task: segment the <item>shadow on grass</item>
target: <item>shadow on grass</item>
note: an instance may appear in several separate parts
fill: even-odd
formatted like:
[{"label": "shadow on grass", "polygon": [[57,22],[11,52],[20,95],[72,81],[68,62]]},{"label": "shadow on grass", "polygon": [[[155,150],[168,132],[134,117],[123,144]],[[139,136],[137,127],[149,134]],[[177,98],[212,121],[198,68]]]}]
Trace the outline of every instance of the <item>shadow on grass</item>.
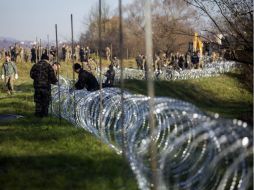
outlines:
[{"label": "shadow on grass", "polygon": [[246,82],[246,76],[243,75],[245,75],[244,73],[236,72],[232,73],[232,72],[230,73],[226,73],[223,75],[230,77],[230,78],[234,78],[234,79],[238,80],[238,82],[242,84],[241,87],[252,93],[253,93],[253,89],[250,87],[250,83],[249,85],[247,80]]},{"label": "shadow on grass", "polygon": [[0,142],[3,142],[7,140],[13,140],[20,139],[28,141],[35,141],[35,142],[55,140],[59,140],[63,138],[70,137],[71,135],[75,135],[80,133],[80,131],[74,130],[76,129],[72,127],[71,128],[69,123],[65,120],[61,120],[61,127],[59,119],[51,117],[43,118],[38,118],[30,114],[26,114],[24,118],[20,118],[12,121],[6,121],[0,122]]},{"label": "shadow on grass", "polygon": [[27,92],[29,92],[33,91],[33,84],[31,83],[23,83],[18,85],[14,88],[18,91]]},{"label": "shadow on grass", "polygon": [[3,97],[0,98],[0,114],[14,114],[27,115],[27,113],[30,114],[34,111],[33,100],[33,92],[32,85],[28,83],[24,83],[24,84],[16,86],[15,91],[16,89],[16,93],[13,95],[6,95],[6,93],[3,93]]},{"label": "shadow on grass", "polygon": [[0,178],[1,188],[6,189],[73,189],[114,189],[136,189],[136,183],[127,164],[123,164],[123,160],[112,155],[103,153],[105,155],[98,155],[93,158],[89,158],[83,155],[81,156],[61,154],[57,155],[35,156],[0,156]]},{"label": "shadow on grass", "polygon": [[28,101],[21,102],[20,100],[13,99],[13,101],[3,102],[0,103],[0,113],[5,114],[16,114],[23,115],[32,114],[30,113],[34,112],[34,105],[33,107],[32,102]]},{"label": "shadow on grass", "polygon": [[91,190],[110,189],[120,189],[125,190],[137,189],[136,181],[128,165],[121,156],[117,155],[105,145],[83,130],[72,126],[63,120],[59,126],[59,119],[51,118],[45,118],[41,119],[28,115],[28,117],[17,120],[10,123],[6,123],[0,126],[0,177],[1,189],[86,189]]}]

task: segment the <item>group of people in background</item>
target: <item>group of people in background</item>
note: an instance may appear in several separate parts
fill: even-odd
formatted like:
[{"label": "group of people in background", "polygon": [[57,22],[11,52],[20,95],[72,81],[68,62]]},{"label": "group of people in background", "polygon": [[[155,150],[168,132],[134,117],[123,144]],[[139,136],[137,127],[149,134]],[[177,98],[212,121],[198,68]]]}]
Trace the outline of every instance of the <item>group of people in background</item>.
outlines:
[{"label": "group of people in background", "polygon": [[[13,82],[17,76],[17,69],[14,63],[21,62],[26,62],[37,63],[41,61],[42,55],[47,55],[48,61],[51,65],[56,76],[60,68],[60,61],[67,63],[73,59],[76,62],[81,64],[81,68],[95,75],[98,68],[98,63],[92,57],[90,48],[77,45],[74,48],[74,52],[72,52],[71,46],[67,44],[62,44],[58,49],[54,46],[49,47],[45,47],[34,45],[30,48],[23,47],[20,45],[16,44],[12,46],[7,50],[3,48],[0,52],[0,59],[6,56],[5,63],[2,68],[2,78],[6,83],[5,85],[8,90],[9,94],[13,93]],[[154,57],[153,64],[153,70],[159,73],[166,69],[182,70],[186,69],[201,68],[206,61],[210,61],[206,53],[202,58],[198,52],[188,52],[184,54],[176,53],[172,53],[168,54],[160,50]],[[104,51],[105,55],[105,59],[108,60],[109,66],[107,72],[103,75],[107,78],[104,82],[103,86],[109,87],[114,85],[115,69],[120,69],[120,63],[119,59],[115,56],[110,55],[112,54],[110,47],[106,47]],[[146,63],[147,63],[145,55],[139,54],[136,59],[137,68],[141,70],[146,70]],[[8,76],[10,73],[11,77]]]},{"label": "group of people in background", "polygon": [[[56,84],[58,80],[57,76],[60,70],[60,61],[58,63],[56,57],[59,56],[56,49],[53,45],[50,49],[33,46],[30,51],[30,55],[31,63],[34,63],[32,67],[30,72],[30,76],[33,80],[35,109],[35,115],[39,117],[44,117],[48,116],[48,111],[50,103],[51,97],[51,84]],[[78,79],[75,85],[74,84],[74,89],[79,90],[84,89],[91,91],[99,90],[100,86],[96,78],[89,68],[85,68],[92,60],[90,56],[90,51],[89,47],[83,48],[77,45],[75,49],[78,53],[70,54],[68,52],[69,46],[63,45],[61,49],[61,53],[60,60],[62,61],[66,61],[73,55],[76,63],[73,66],[73,71],[78,74]],[[5,91],[10,95],[14,93],[14,80],[18,78],[18,74],[16,65],[17,59],[20,54],[14,53],[16,49],[21,47],[15,45],[15,48],[10,47],[9,51],[3,50],[3,54],[1,53],[1,58],[5,58],[4,62],[2,66],[1,74],[1,78],[4,82],[3,86]],[[108,70],[105,74],[106,79],[102,87],[112,87],[114,83],[114,79],[115,75],[114,67],[119,67],[119,63],[116,57],[111,60],[112,62],[109,66]]]},{"label": "group of people in background", "polygon": [[15,44],[14,46],[10,46],[8,49],[4,48],[0,50],[0,60],[4,58],[7,51],[11,58],[11,61],[18,63],[19,62],[29,62],[36,63],[41,57],[41,55],[46,53],[49,57],[50,61],[54,61],[56,60],[56,56],[58,56],[60,62],[61,61],[67,62],[71,61],[73,55],[74,60],[77,62],[87,62],[90,56],[90,48],[77,45],[74,47],[74,51],[72,54],[72,49],[70,45],[65,44],[61,45],[57,53],[57,50],[55,46],[51,46],[51,47],[47,46],[45,47],[37,45],[34,45],[30,48],[23,46],[20,44]]},{"label": "group of people in background", "polygon": [[0,50],[0,60],[5,58],[5,54],[8,53],[11,59],[11,61],[16,62],[28,62],[30,61],[29,57],[30,59],[30,49],[28,48],[22,47],[21,45],[17,44],[13,45],[15,46],[11,46],[7,49],[3,48],[4,49]]},{"label": "group of people in background", "polygon": [[[35,113],[36,117],[47,117],[50,103],[51,99],[51,84],[56,84],[58,81],[57,75],[59,71],[60,67],[57,67],[60,65],[55,62],[56,64],[51,65],[50,63],[50,59],[48,55],[49,54],[44,53],[41,57],[40,61],[32,66],[30,73],[30,77],[34,80],[33,84],[34,88]],[[85,89],[89,91],[94,91],[99,90],[99,84],[95,76],[90,72],[89,72],[82,68],[81,64],[77,63],[76,62],[73,66],[73,71],[77,73],[78,75],[78,79],[74,86],[73,85],[73,90],[80,90]]]},{"label": "group of people in background", "polygon": [[[61,68],[60,61],[67,63],[72,60],[76,62],[73,66],[73,71],[78,74],[78,80],[74,87],[75,89],[80,90],[85,88],[89,91],[94,91],[100,88],[99,84],[95,76],[98,69],[98,63],[92,57],[90,48],[76,45],[73,53],[70,45],[64,44],[57,49],[55,46],[47,47],[43,47],[34,45],[29,49],[16,44],[7,50],[3,48],[0,52],[0,61],[3,57],[5,60],[2,66],[2,73],[1,77],[4,81],[4,86],[6,89],[8,94],[12,94],[14,91],[14,80],[18,78],[17,68],[15,63],[20,62],[29,62],[34,63],[30,72],[30,76],[34,81],[34,87],[35,91],[34,96],[36,107],[35,115],[41,117],[47,116],[51,97],[51,89],[50,85],[58,83],[57,77]],[[185,69],[202,68],[203,64],[210,58],[206,53],[202,58],[198,52],[187,52],[186,54],[174,53],[167,54],[161,51],[154,55],[153,66],[154,71],[159,73],[165,69],[183,70]],[[106,79],[102,85],[102,87],[114,87],[115,69],[120,69],[120,61],[116,56],[112,56],[111,48],[107,47],[105,49],[105,58],[109,64],[108,69],[104,75]],[[147,71],[147,61],[145,55],[140,54],[135,58],[138,69]]]},{"label": "group of people in background", "polygon": [[90,57],[90,49],[88,46],[86,47],[85,48],[79,45],[77,45],[74,47],[74,51],[72,54],[72,49],[70,45],[63,44],[57,52],[57,48],[54,46],[49,47],[51,48],[45,48],[37,47],[35,44],[31,49],[31,62],[34,63],[37,61],[35,60],[39,60],[40,54],[48,54],[50,61],[56,61],[57,55],[59,60],[59,61],[68,62],[70,62],[72,59],[72,55],[73,57],[75,62],[87,62]]},{"label": "group of people in background", "polygon": [[[191,52],[189,51],[184,54],[178,53],[180,52],[167,54],[162,51],[156,54],[155,54],[153,62],[153,70],[156,71],[161,72],[162,70],[169,69],[178,70],[193,69],[197,69],[202,68],[204,63],[211,61],[209,55],[208,57],[207,53],[203,56],[201,57],[199,52]],[[137,68],[141,70],[146,70],[146,59],[145,55],[141,54],[139,54],[136,58],[136,60]]]}]

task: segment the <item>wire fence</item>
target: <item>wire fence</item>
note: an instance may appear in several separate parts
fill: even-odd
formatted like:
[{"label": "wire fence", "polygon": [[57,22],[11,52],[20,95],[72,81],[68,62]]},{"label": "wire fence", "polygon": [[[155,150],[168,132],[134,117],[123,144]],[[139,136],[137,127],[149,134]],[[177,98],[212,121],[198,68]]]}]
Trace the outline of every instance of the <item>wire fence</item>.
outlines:
[{"label": "wire fence", "polygon": [[[153,45],[152,34],[151,1],[146,0],[145,11],[146,67],[144,71],[123,68],[123,50],[124,44],[122,19],[122,1],[119,0],[119,34],[120,68],[116,70],[116,78],[120,83],[120,88],[102,88],[103,75],[102,58],[101,0],[99,0],[99,19],[98,23],[99,29],[98,37],[99,52],[99,68],[97,72],[100,84],[100,90],[93,92],[85,90],[73,90],[74,72],[72,81],[59,76],[58,86],[52,86],[52,98],[51,113],[57,117],[66,119],[76,126],[84,129],[100,139],[103,143],[107,144],[117,152],[127,158],[131,168],[135,175],[140,189],[144,190],[149,189],[157,190],[176,189],[247,189],[251,187],[252,167],[249,162],[253,155],[253,135],[247,123],[237,120],[228,120],[219,118],[218,115],[209,116],[190,103],[170,98],[156,98],[154,90],[154,79],[168,80],[185,79],[213,76],[226,72],[238,67],[236,62],[219,62],[207,65],[201,70],[178,71],[166,70],[160,73],[153,72]],[[142,79],[147,80],[148,96],[132,94],[124,90],[124,79]],[[73,18],[71,14],[72,32],[72,52],[74,52],[73,35]]]},{"label": "wire fence", "polygon": [[[62,78],[60,92],[58,90],[57,86],[52,88],[52,100],[53,114],[59,117],[58,110],[60,104],[62,112],[62,117],[71,122],[75,126],[82,128],[94,135],[112,148],[118,153],[123,155],[129,162],[131,168],[136,176],[138,183],[140,189],[249,189],[251,184],[252,168],[250,161],[253,155],[253,149],[252,132],[245,122],[237,120],[227,120],[217,117],[219,115],[209,116],[191,104],[186,102],[169,98],[155,98],[153,111],[155,127],[151,136],[150,115],[150,107],[149,102],[151,98],[141,95],[128,93],[124,90],[124,100],[122,103],[121,94],[121,89],[117,88],[108,88],[102,89],[102,94],[103,112],[99,113],[100,107],[100,91],[91,92],[84,90],[75,91],[76,95],[74,100],[74,92],[70,91],[71,87],[71,82]],[[124,120],[121,119],[122,105],[124,109]],[[155,147],[156,152],[151,153],[151,147]],[[61,95],[60,102],[58,98],[59,92]],[[76,113],[76,118],[75,120],[73,109]],[[150,163],[156,160],[156,164]],[[74,103],[76,106],[74,110]]]}]

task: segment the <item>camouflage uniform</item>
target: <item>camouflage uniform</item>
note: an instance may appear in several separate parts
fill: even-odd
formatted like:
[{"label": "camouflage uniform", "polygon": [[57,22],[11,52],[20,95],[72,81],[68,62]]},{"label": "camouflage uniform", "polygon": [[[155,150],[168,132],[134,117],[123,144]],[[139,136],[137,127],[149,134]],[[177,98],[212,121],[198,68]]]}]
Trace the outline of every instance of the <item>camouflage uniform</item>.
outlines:
[{"label": "camouflage uniform", "polygon": [[24,50],[24,60],[27,64],[28,61],[30,56],[29,51],[27,48]]},{"label": "camouflage uniform", "polygon": [[106,53],[106,58],[108,62],[110,61],[111,57],[111,51],[109,47],[106,47],[105,51]]},{"label": "camouflage uniform", "polygon": [[7,62],[7,61],[3,64],[2,69],[2,75],[4,75],[5,87],[8,92],[8,93],[12,93],[14,90],[14,75],[17,74],[17,68],[15,64],[16,63],[11,62]]},{"label": "camouflage uniform", "polygon": [[67,62],[71,61],[72,55],[72,48],[70,46],[66,46],[66,60]]},{"label": "camouflage uniform", "polygon": [[94,61],[91,57],[89,60],[88,58],[88,63],[84,63],[83,65],[83,69],[93,74],[94,75],[96,75],[97,64],[96,61]]},{"label": "camouflage uniform", "polygon": [[57,80],[56,76],[52,67],[48,62],[48,61],[43,59],[32,67],[30,74],[31,77],[34,81],[33,85],[35,90],[34,96],[34,100],[36,105],[35,111],[35,115],[41,117],[48,116],[48,110],[51,98],[51,89],[50,85],[52,84],[56,84]]},{"label": "camouflage uniform", "polygon": [[16,49],[16,61],[17,63],[21,63],[22,61],[22,48],[19,46],[17,46]]},{"label": "camouflage uniform", "polygon": [[75,48],[75,61],[79,61],[80,59],[80,53],[79,55],[80,50],[80,46],[78,44]]},{"label": "camouflage uniform", "polygon": [[51,46],[50,53],[50,59],[51,57],[50,61],[55,62],[56,61],[57,49],[53,46]]},{"label": "camouflage uniform", "polygon": [[161,61],[160,57],[156,54],[155,57],[154,65],[153,66],[155,71],[158,70],[159,72],[160,68],[160,61]]},{"label": "camouflage uniform", "polygon": [[138,55],[136,58],[136,61],[138,69],[141,69],[142,71],[143,67],[143,62],[142,55]]},{"label": "camouflage uniform", "polygon": [[119,59],[118,61],[117,57],[114,57],[111,64],[116,68],[119,68],[120,63],[119,65]]}]

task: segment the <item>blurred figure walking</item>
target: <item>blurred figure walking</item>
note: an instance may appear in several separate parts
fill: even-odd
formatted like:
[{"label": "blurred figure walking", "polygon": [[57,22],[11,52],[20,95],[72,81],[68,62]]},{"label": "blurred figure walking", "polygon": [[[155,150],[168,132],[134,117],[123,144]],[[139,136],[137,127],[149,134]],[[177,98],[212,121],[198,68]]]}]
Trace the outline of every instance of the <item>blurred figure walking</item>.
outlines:
[{"label": "blurred figure walking", "polygon": [[6,55],[6,60],[2,67],[2,80],[4,80],[4,86],[7,91],[8,94],[13,94],[14,90],[14,80],[19,78],[18,77],[17,68],[15,63],[11,61],[11,57],[7,54]]}]

